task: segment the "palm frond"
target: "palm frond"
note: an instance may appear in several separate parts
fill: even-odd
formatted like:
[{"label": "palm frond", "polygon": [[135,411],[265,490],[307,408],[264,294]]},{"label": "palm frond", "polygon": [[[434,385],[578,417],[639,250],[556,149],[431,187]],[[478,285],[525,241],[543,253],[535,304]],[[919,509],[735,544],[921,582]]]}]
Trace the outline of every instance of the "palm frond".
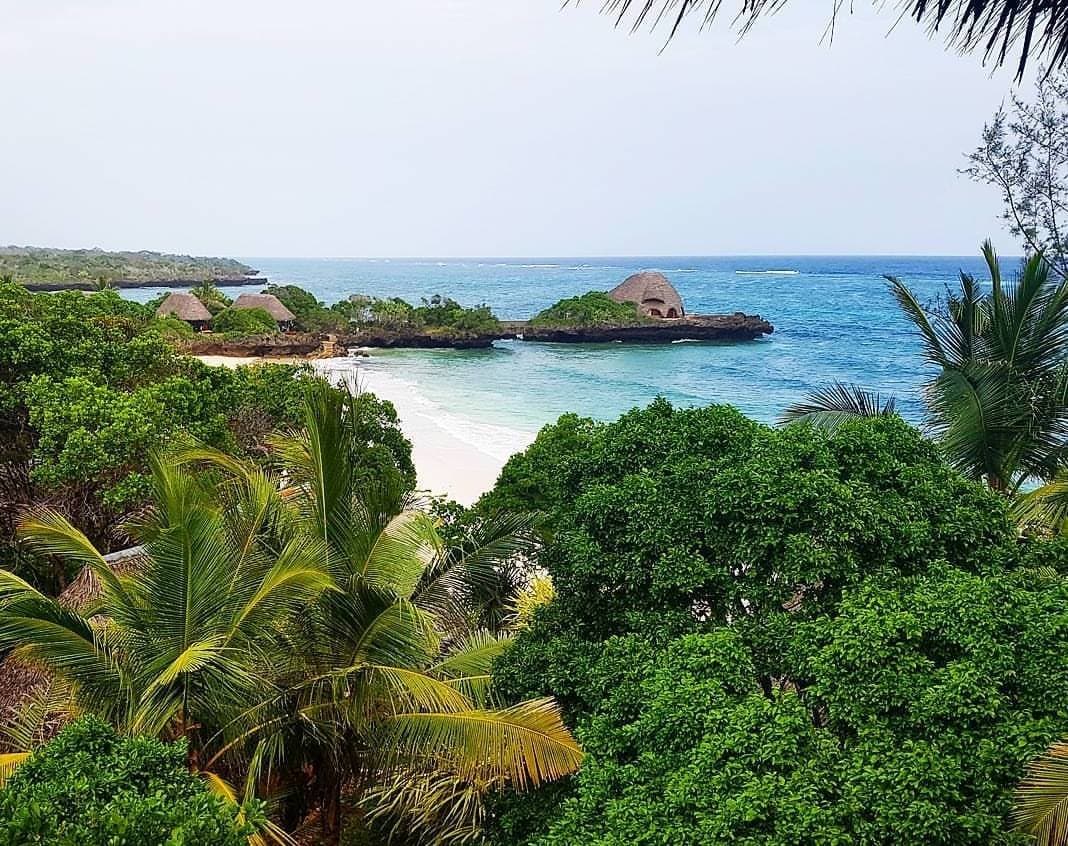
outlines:
[{"label": "palm frond", "polygon": [[1068,518],[1068,473],[1062,471],[1055,479],[1048,483],[1016,498],[1013,502],[1010,512],[1021,527],[1036,527],[1055,532],[1060,531]]},{"label": "palm frond", "polygon": [[32,752],[17,752],[15,753],[4,753],[0,754],[0,787],[2,787],[18,767],[26,761],[32,756]]},{"label": "palm frond", "polygon": [[780,419],[782,424],[807,423],[822,430],[833,432],[849,419],[890,416],[896,413],[896,401],[894,397],[883,398],[881,394],[862,389],[857,386],[835,382],[812,392],[802,401],[787,408]]},{"label": "palm frond", "polygon": [[31,511],[20,521],[17,528],[19,537],[36,552],[63,558],[82,567],[88,567],[106,590],[128,601],[122,582],[109,566],[102,555],[81,531],[76,528],[64,515],[51,508],[39,508]]},{"label": "palm frond", "polygon": [[1062,846],[1068,839],[1068,743],[1055,743],[1042,755],[1030,763],[1026,775],[1017,788],[1013,819],[1016,828],[1034,837],[1037,846]]},{"label": "palm frond", "polygon": [[558,707],[551,699],[536,699],[498,710],[473,710],[462,712],[417,712],[396,714],[386,724],[396,742],[396,751],[413,756],[437,756],[444,766],[463,777],[477,773],[487,773],[506,780],[521,789],[561,778],[576,771],[582,762],[582,750],[561,720]]},{"label": "palm frond", "polygon": [[[1018,45],[1017,78],[1021,78],[1031,55],[1043,57],[1050,66],[1059,67],[1068,56],[1068,30],[1063,7],[1057,0],[945,0],[936,4],[923,0],[902,0],[901,11],[932,33],[944,32],[949,45],[963,52],[981,51],[985,60],[1001,66]],[[693,20],[702,28],[710,26],[723,10],[723,0],[603,0],[601,11],[615,18],[617,25],[630,21],[632,31],[648,25],[652,28],[668,27],[668,39],[672,38],[685,23]],[[732,16],[735,25],[743,35],[748,32],[762,16],[776,12],[785,5],[786,0],[739,0]],[[841,4],[834,3],[826,27],[833,33]]]}]

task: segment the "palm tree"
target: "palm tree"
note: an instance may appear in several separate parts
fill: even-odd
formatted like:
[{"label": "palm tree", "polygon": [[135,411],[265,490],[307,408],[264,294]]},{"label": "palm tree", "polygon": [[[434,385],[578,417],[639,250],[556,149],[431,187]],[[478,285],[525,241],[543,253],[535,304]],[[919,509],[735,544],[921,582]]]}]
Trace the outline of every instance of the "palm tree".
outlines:
[{"label": "palm tree", "polygon": [[[1061,0],[945,0],[935,3],[924,0],[904,0],[900,6],[902,16],[909,16],[933,33],[945,30],[949,44],[962,52],[983,51],[984,59],[1001,66],[1015,46],[1019,46],[1017,78],[1021,78],[1031,55],[1044,56],[1051,68],[1062,66],[1068,56],[1068,21]],[[618,25],[630,19],[632,31],[648,24],[654,28],[662,24],[669,26],[669,40],[686,22],[695,21],[703,27],[711,24],[723,9],[722,0],[603,0],[601,11],[614,17]],[[778,11],[786,0],[741,0],[732,17],[742,33],[747,33],[762,15]],[[835,21],[842,4],[834,2],[827,32],[833,36]]]},{"label": "palm tree", "polygon": [[[254,743],[252,777],[278,776],[289,787],[309,771],[316,775],[298,786],[305,795],[314,795],[322,809],[324,835],[336,839],[342,827],[342,791],[346,788],[358,799],[371,786],[420,772],[468,783],[527,787],[574,772],[582,757],[552,701],[542,699],[508,707],[488,697],[490,665],[510,641],[469,628],[479,614],[469,603],[478,593],[471,588],[496,572],[496,564],[523,549],[526,521],[502,520],[490,525],[460,550],[445,548],[428,513],[410,508],[397,509],[398,492],[387,488],[358,495],[351,481],[358,476],[354,397],[320,387],[310,393],[303,428],[272,440],[285,487],[277,493],[287,515],[282,530],[321,541],[333,585],[284,632],[275,690],[223,730],[226,741],[216,759],[238,744]],[[183,461],[210,461],[241,487],[244,474],[255,471],[217,452],[196,448],[185,452]]]},{"label": "palm tree", "polygon": [[202,732],[225,723],[264,682],[271,660],[264,648],[262,629],[284,623],[331,584],[320,543],[293,541],[274,551],[258,542],[259,525],[270,502],[265,487],[250,493],[241,511],[224,511],[201,479],[154,456],[151,463],[155,502],[132,530],[145,541],[147,566],[123,578],[112,572],[94,546],[60,514],[45,508],[32,513],[20,526],[21,535],[36,552],[64,557],[89,568],[102,587],[99,599],[79,614],[42,594],[10,572],[0,571],[0,646],[45,666],[72,686],[79,706],[108,718],[122,729],[173,738],[188,737],[193,764],[198,759]]},{"label": "palm tree", "polygon": [[40,552],[69,557],[89,568],[102,585],[101,599],[82,614],[69,610],[11,574],[0,570],[0,645],[45,665],[72,693],[77,707],[105,716],[126,730],[189,739],[190,765],[207,773],[217,790],[236,798],[233,778],[244,778],[244,796],[265,791],[289,797],[284,806],[290,827],[301,820],[310,799],[321,808],[326,835],[335,840],[340,834],[342,789],[360,796],[369,784],[403,772],[430,772],[466,783],[475,779],[523,788],[575,771],[582,755],[549,699],[507,706],[488,697],[490,664],[508,640],[465,630],[467,584],[491,569],[496,553],[511,554],[520,546],[501,530],[490,544],[457,555],[444,548],[431,517],[419,510],[397,507],[404,495],[388,486],[357,496],[360,447],[353,397],[323,385],[313,386],[306,401],[306,428],[274,439],[277,474],[208,448],[186,445],[152,462],[156,504],[130,530],[145,543],[147,564],[135,574],[116,576],[89,542],[60,515],[42,510],[22,523],[22,536]]},{"label": "palm tree", "polygon": [[231,305],[231,299],[224,294],[212,280],[206,280],[189,290],[213,315]]},{"label": "palm tree", "polygon": [[[972,276],[961,273],[959,293],[952,295],[943,314],[925,309],[907,286],[898,279],[888,276],[893,296],[920,334],[925,359],[939,370],[923,389],[927,411],[926,428],[942,447],[948,461],[969,478],[985,481],[991,488],[1014,495],[1028,479],[1053,480],[1063,463],[1068,425],[1068,283],[1051,280],[1046,262],[1039,255],[1028,260],[1011,287],[1003,282],[996,254],[988,240],[982,249],[992,283],[988,294]],[[816,395],[786,411],[785,421],[807,420],[826,427],[850,415],[862,417],[889,411],[857,388],[838,388]]]}]

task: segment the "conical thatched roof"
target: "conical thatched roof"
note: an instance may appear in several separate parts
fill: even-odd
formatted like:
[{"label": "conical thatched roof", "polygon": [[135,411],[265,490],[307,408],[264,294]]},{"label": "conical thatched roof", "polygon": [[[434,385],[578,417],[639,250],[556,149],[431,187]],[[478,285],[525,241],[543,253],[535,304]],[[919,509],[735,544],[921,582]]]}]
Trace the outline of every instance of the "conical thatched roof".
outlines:
[{"label": "conical thatched roof", "polygon": [[237,309],[246,309],[259,308],[266,311],[278,322],[287,322],[296,320],[295,315],[275,296],[271,294],[242,293],[233,303],[232,308]]},{"label": "conical thatched roof", "polygon": [[188,322],[207,322],[211,320],[212,315],[196,296],[188,292],[171,292],[156,310],[157,317],[172,316]]},{"label": "conical thatched roof", "polygon": [[661,273],[653,271],[643,271],[629,276],[619,285],[609,292],[609,296],[620,302],[635,302],[642,312],[648,315],[655,309],[663,317],[672,316],[668,313],[674,309],[674,316],[682,317],[685,313],[681,298],[671,282]]}]

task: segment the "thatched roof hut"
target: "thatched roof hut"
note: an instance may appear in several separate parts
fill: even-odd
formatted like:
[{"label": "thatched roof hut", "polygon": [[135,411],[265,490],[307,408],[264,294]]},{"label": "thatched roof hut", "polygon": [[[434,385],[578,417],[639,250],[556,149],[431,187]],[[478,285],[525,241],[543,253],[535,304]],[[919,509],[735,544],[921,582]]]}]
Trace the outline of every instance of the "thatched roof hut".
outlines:
[{"label": "thatched roof hut", "polygon": [[191,324],[196,328],[203,328],[211,321],[212,315],[196,296],[189,292],[171,292],[156,310],[156,317],[175,317]]},{"label": "thatched roof hut", "polygon": [[280,324],[290,323],[296,320],[296,316],[274,295],[262,293],[242,293],[232,304],[233,309],[246,309],[259,308],[269,313],[274,320]]},{"label": "thatched roof hut", "polygon": [[[29,699],[45,689],[50,680],[49,672],[41,666],[23,661],[9,655],[0,662],[0,721],[9,720]],[[100,595],[100,583],[89,568],[85,566],[76,578],[58,598],[61,605],[76,610],[83,610]],[[103,560],[117,573],[129,572],[143,566],[145,550],[139,546],[106,555]],[[62,727],[64,719],[61,715],[45,715],[41,729],[45,736],[39,739],[46,740]]]},{"label": "thatched roof hut", "polygon": [[647,316],[661,318],[677,318],[685,315],[685,310],[680,296],[669,280],[661,273],[653,271],[643,271],[629,276],[618,286],[609,292],[609,296],[620,302],[632,302],[637,304],[640,312]]}]

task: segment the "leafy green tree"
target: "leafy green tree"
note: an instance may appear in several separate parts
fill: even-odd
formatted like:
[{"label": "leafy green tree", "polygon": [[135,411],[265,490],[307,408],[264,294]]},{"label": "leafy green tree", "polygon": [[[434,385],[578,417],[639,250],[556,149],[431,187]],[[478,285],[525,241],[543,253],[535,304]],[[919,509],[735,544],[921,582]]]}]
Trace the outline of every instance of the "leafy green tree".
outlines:
[{"label": "leafy green tree", "polygon": [[275,334],[278,330],[278,326],[275,320],[266,310],[258,308],[241,309],[225,308],[214,315],[212,322],[212,331],[236,337],[243,337]]},{"label": "leafy green tree", "polygon": [[329,309],[311,293],[295,285],[277,285],[271,284],[266,287],[263,292],[277,297],[297,318],[297,327],[303,331],[316,332],[332,332],[341,331],[347,322],[346,318],[336,311]]},{"label": "leafy green tree", "polygon": [[569,416],[543,431],[527,453],[513,458],[480,508],[527,502],[540,509],[547,541],[535,563],[552,577],[556,593],[494,666],[494,681],[504,697],[554,695],[587,752],[582,772],[570,784],[499,806],[497,844],[776,844],[1021,844],[1010,822],[1013,788],[1027,760],[1068,727],[1059,704],[1068,690],[1068,591],[1063,580],[1033,565],[1062,566],[1061,546],[1034,542],[1021,547],[1001,496],[962,478],[941,460],[937,448],[895,416],[844,420],[832,434],[807,426],[766,428],[725,407],[679,410],[662,400],[605,425]]},{"label": "leafy green tree", "polygon": [[650,321],[639,313],[636,304],[628,302],[619,302],[613,299],[605,292],[592,291],[579,296],[562,299],[550,307],[539,312],[531,321],[532,326],[607,326],[636,325]]},{"label": "leafy green tree", "polygon": [[1003,105],[984,127],[980,146],[968,156],[968,166],[962,171],[975,181],[995,188],[1000,195],[1003,206],[1002,220],[1010,232],[1021,241],[1027,256],[1044,255],[1055,275],[1068,279],[1068,232],[1064,232],[1063,212],[1068,202],[1068,76],[1065,72],[1048,73],[1040,72],[1035,76],[1034,99],[1031,103],[1013,92],[1008,109]]},{"label": "leafy green tree", "polygon": [[150,738],[121,736],[113,728],[95,718],[86,718],[71,725],[19,767],[0,792],[0,845],[9,846],[44,843],[60,846],[152,846],[192,844],[199,846],[246,846],[262,815],[262,809],[255,801],[239,808],[210,793],[205,782],[188,771],[184,744],[166,744]]}]

